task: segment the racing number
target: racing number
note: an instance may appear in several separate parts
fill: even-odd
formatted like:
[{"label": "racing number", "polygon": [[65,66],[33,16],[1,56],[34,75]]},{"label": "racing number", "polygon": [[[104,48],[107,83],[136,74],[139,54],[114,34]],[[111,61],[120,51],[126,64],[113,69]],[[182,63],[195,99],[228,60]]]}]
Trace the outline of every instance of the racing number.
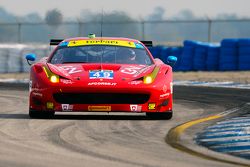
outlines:
[{"label": "racing number", "polygon": [[139,67],[127,67],[129,68],[125,68],[121,70],[121,72],[127,74],[131,74],[132,75],[137,73],[137,70],[142,69]]},{"label": "racing number", "polygon": [[104,72],[103,75],[104,73],[104,78],[109,78],[110,77],[110,73],[108,72]]},{"label": "racing number", "polygon": [[100,73],[98,72],[97,72],[93,74],[94,77],[99,78],[100,77]]},{"label": "racing number", "polygon": [[89,71],[89,75],[90,79],[95,79],[99,78],[102,79],[100,78],[107,79],[113,79],[114,77],[113,71],[111,70],[106,70],[102,71],[104,70],[99,71],[95,70],[93,71]]}]

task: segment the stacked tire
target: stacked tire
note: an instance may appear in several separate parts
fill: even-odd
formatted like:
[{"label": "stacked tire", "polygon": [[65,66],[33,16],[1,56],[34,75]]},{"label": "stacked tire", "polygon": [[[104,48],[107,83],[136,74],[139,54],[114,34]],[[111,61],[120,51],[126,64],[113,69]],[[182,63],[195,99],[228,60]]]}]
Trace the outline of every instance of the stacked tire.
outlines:
[{"label": "stacked tire", "polygon": [[238,39],[224,39],[223,41],[222,39],[221,46],[219,62],[219,70],[222,71],[233,71],[238,69]]},{"label": "stacked tire", "polygon": [[179,63],[179,68],[177,68],[181,71],[189,71],[193,70],[193,58],[195,50],[195,48],[197,44],[197,42],[188,40],[185,40],[184,43],[183,51],[180,57],[179,61],[180,65]]},{"label": "stacked tire", "polygon": [[239,50],[238,65],[239,70],[250,70],[250,39],[240,39],[239,42]]},{"label": "stacked tire", "polygon": [[207,50],[207,54],[206,65],[207,71],[217,71],[219,67],[219,63],[220,51],[220,46],[218,45],[209,45],[208,49]]},{"label": "stacked tire", "polygon": [[206,43],[198,42],[196,46],[195,45],[195,50],[193,58],[193,69],[196,71],[205,71],[206,69],[206,61],[207,55],[208,45]]}]

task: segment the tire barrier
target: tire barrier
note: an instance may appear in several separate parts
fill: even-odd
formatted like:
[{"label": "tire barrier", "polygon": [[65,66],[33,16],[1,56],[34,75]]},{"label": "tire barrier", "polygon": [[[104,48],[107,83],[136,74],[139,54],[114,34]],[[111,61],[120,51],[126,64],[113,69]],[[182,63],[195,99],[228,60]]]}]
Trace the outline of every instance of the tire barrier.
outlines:
[{"label": "tire barrier", "polygon": [[159,58],[165,63],[167,63],[167,57],[171,55],[176,56],[178,60],[176,64],[173,68],[174,71],[225,71],[250,70],[250,39],[223,39],[221,42],[216,44],[212,43],[206,43],[198,41],[186,40],[183,43],[183,47],[176,47],[156,46],[157,49],[151,48],[153,51],[153,57],[155,53],[158,59]]},{"label": "tire barrier", "polygon": [[193,70],[193,59],[195,51],[195,47],[197,44],[195,41],[185,40],[184,43],[183,51],[181,55],[180,54],[180,59],[178,60],[180,64],[179,63],[179,68],[177,68],[181,71],[189,71]]},{"label": "tire barrier", "polygon": [[216,45],[209,45],[207,51],[206,67],[207,71],[218,71],[219,67],[219,62],[220,50],[220,46]]},{"label": "tire barrier", "polygon": [[[170,56],[174,56],[178,58],[176,59],[179,59],[182,52],[182,48],[180,47],[162,47],[161,54],[159,58],[164,62],[166,63],[167,62],[167,58]],[[179,62],[178,60],[173,69],[173,70],[178,71],[179,63]]]},{"label": "tire barrier", "polygon": [[25,60],[25,55],[29,53],[35,53],[37,57],[37,60],[41,59],[42,57],[47,56],[50,51],[48,47],[45,45],[38,46],[30,45],[22,45],[19,44],[15,45],[4,45],[0,46],[0,73],[8,73],[25,72],[29,72],[30,68],[30,67],[27,63],[26,58]]},{"label": "tire barrier", "polygon": [[204,43],[200,43],[202,42],[198,43],[197,43],[195,47],[195,50],[193,58],[193,69],[196,71],[205,71],[206,69],[206,63],[207,55],[208,45]]},{"label": "tire barrier", "polygon": [[239,70],[250,70],[250,39],[239,39],[239,52],[238,67]]},{"label": "tire barrier", "polygon": [[222,39],[221,46],[220,54],[219,65],[219,70],[222,71],[234,71],[238,69],[238,39],[224,39],[223,41]]}]

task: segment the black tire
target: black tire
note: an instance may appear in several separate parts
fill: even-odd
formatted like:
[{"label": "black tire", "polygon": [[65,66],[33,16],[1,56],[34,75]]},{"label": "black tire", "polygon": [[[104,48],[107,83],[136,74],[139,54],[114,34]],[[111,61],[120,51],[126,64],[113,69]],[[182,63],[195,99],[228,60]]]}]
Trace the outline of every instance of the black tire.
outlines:
[{"label": "black tire", "polygon": [[53,117],[55,112],[51,111],[38,111],[30,109],[29,110],[29,117],[32,118],[52,118]]},{"label": "black tire", "polygon": [[149,117],[150,119],[163,120],[170,120],[172,118],[173,114],[173,112],[148,112],[146,113],[147,117]]}]

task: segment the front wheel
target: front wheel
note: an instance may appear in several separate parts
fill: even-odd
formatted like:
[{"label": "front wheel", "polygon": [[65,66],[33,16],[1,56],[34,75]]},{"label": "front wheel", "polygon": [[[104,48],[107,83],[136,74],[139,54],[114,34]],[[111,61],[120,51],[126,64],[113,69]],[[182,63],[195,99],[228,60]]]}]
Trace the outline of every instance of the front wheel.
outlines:
[{"label": "front wheel", "polygon": [[30,109],[29,110],[29,117],[32,118],[52,118],[53,117],[55,112],[51,111],[38,111]]},{"label": "front wheel", "polygon": [[173,114],[173,112],[147,112],[146,115],[148,117],[151,119],[164,120],[168,120],[172,118]]}]

